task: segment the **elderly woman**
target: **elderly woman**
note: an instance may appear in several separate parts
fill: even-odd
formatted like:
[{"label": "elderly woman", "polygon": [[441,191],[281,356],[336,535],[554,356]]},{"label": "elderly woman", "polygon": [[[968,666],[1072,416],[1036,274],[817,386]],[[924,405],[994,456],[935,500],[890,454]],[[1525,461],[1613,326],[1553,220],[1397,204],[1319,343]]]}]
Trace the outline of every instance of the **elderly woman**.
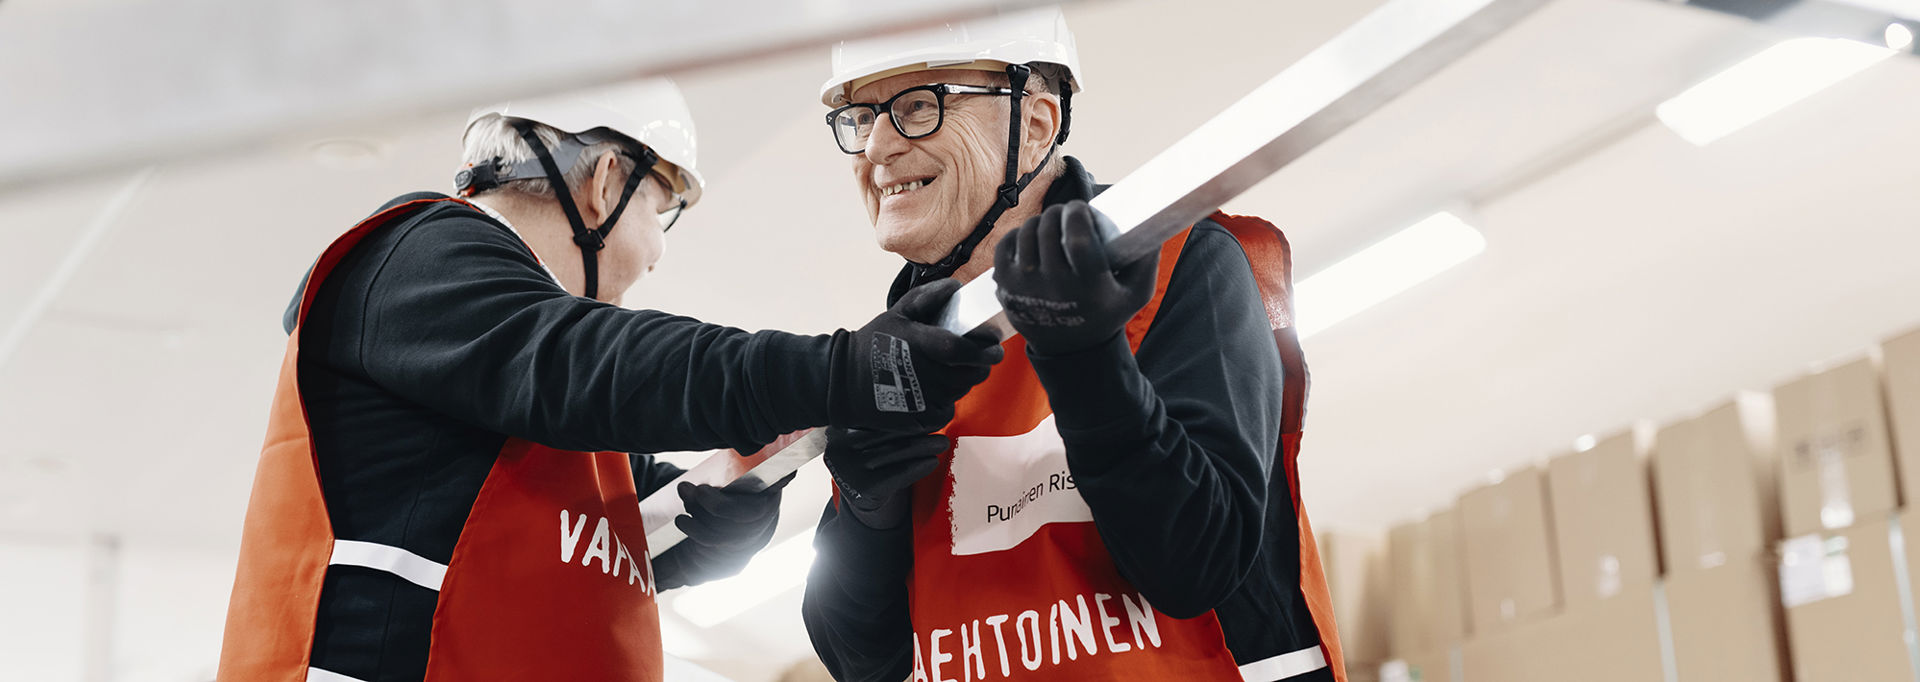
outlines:
[{"label": "elderly woman", "polygon": [[1009,320],[1021,336],[1006,342],[1006,360],[958,404],[955,418],[939,433],[904,435],[831,428],[826,458],[840,492],[823,516],[803,613],[816,649],[840,680],[1142,680],[1344,680],[1324,582],[1299,497],[1294,465],[1307,378],[1290,325],[1286,241],[1265,221],[1216,213],[1165,244],[1157,258],[1110,263],[1101,234],[1113,227],[1085,202],[1102,190],[1077,160],[1057,153],[1067,134],[1079,72],[1073,41],[1057,9],[839,47],[823,94],[836,144],[845,152],[880,246],[907,259],[891,297],[923,282],[981,277],[990,267]]}]

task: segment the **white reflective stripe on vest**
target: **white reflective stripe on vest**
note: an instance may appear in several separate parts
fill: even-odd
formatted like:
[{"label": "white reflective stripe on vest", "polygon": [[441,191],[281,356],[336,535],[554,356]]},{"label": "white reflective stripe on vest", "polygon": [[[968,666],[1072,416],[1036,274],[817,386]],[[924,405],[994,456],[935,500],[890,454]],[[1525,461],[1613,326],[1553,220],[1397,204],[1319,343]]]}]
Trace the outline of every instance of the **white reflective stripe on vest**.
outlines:
[{"label": "white reflective stripe on vest", "polygon": [[1244,682],[1276,682],[1328,667],[1328,663],[1322,648],[1317,646],[1280,655],[1243,665],[1239,669]]},{"label": "white reflective stripe on vest", "polygon": [[330,565],[358,566],[391,573],[419,585],[436,591],[440,589],[448,567],[397,547],[374,543],[345,540],[335,540]]},{"label": "white reflective stripe on vest", "polygon": [[307,682],[365,682],[363,680],[313,667],[309,667],[308,671]]}]

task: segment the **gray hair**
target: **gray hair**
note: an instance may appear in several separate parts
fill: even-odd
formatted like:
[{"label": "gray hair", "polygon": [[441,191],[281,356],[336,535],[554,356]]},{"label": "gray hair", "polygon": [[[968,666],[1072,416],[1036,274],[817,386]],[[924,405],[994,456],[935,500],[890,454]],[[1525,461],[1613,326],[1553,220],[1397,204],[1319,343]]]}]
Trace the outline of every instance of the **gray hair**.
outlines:
[{"label": "gray hair", "polygon": [[[472,123],[465,134],[462,162],[464,168],[492,162],[497,157],[511,164],[536,158],[532,150],[509,120],[497,114],[489,114]],[[597,160],[606,152],[631,151],[620,142],[608,141],[588,145],[569,169],[564,169],[562,175],[571,194],[577,198],[583,196]],[[482,196],[497,191],[511,191],[539,197],[550,197],[554,195],[549,181],[543,178],[515,180],[504,183],[497,188],[475,195]],[[569,135],[549,126],[535,122],[533,128],[535,135],[550,152],[558,147],[563,136]],[[616,155],[616,165],[624,173],[633,173],[637,163],[630,155]]]}]

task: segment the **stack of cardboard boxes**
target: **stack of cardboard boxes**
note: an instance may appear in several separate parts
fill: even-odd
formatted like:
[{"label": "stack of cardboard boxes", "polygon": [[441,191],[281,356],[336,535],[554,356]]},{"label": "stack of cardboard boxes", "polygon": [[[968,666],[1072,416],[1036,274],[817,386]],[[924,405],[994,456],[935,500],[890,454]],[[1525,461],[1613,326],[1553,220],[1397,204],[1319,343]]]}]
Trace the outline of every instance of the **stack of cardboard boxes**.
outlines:
[{"label": "stack of cardboard boxes", "polygon": [[[1457,587],[1463,583],[1464,570],[1454,510],[1446,510],[1433,514],[1423,521],[1393,527],[1388,538],[1389,592],[1395,601],[1389,611],[1389,649],[1400,662],[1397,673],[1403,678],[1428,682],[1449,682],[1454,679],[1452,651],[1464,641],[1467,633],[1465,593]],[[1383,680],[1391,675],[1383,671]]]},{"label": "stack of cardboard boxes", "polygon": [[1476,682],[1660,680],[1663,675],[1663,653],[1654,590],[1658,569],[1647,477],[1631,433],[1607,438],[1589,450],[1553,458],[1543,474],[1534,469],[1463,496],[1462,509],[1472,509],[1466,540],[1469,570],[1468,592],[1475,609],[1475,638],[1463,648],[1464,678]]},{"label": "stack of cardboard boxes", "polygon": [[1377,682],[1379,667],[1390,658],[1388,608],[1392,601],[1385,546],[1379,537],[1356,533],[1330,532],[1317,534],[1316,541],[1325,570],[1350,682]]},{"label": "stack of cardboard boxes", "polygon": [[1382,680],[1430,682],[1640,681],[1693,682],[1915,682],[1920,679],[1920,639],[1913,584],[1920,574],[1920,470],[1920,330],[1884,342],[1877,364],[1864,357],[1783,383],[1769,395],[1750,395],[1641,434],[1621,433],[1468,491],[1452,510],[1391,529],[1386,554],[1386,654],[1395,660],[1382,668]]},{"label": "stack of cardboard boxes", "polygon": [[[1779,494],[1786,537],[1779,546],[1780,597],[1785,608],[1794,677],[1802,682],[1911,682],[1915,679],[1911,628],[1912,600],[1902,532],[1920,522],[1911,509],[1902,519],[1898,515],[1897,473],[1882,378],[1870,359],[1863,358],[1780,385],[1774,392],[1780,462]],[[1886,342],[1883,357],[1890,385],[1904,397],[1914,389],[1906,384],[1920,360],[1920,336],[1909,335]]]},{"label": "stack of cardboard boxes", "polygon": [[1766,399],[1752,395],[1745,400],[1726,403],[1694,418],[1660,428],[1652,459],[1662,545],[1667,569],[1665,585],[1677,677],[1705,682],[1781,682],[1784,678],[1783,634],[1772,548],[1780,536],[1774,483]]}]

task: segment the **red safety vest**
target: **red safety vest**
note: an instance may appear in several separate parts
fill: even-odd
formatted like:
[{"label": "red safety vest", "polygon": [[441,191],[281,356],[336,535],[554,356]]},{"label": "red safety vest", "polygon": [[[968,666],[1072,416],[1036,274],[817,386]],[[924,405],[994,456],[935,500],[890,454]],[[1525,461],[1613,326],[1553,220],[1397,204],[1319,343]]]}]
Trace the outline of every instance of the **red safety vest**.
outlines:
[{"label": "red safety vest", "polygon": [[[385,570],[438,592],[425,680],[585,680],[658,681],[664,676],[654,586],[630,462],[626,454],[564,452],[515,438],[508,439],[477,496],[448,565],[439,564],[397,547],[334,538],[316,467],[316,457],[298,382],[299,327],[289,337],[244,528],[238,569],[227,620],[218,678],[234,682],[309,680],[309,663],[323,578],[330,563]],[[298,310],[302,322],[328,273],[367,235],[441,199],[409,202],[371,216],[334,242],[315,264]],[[314,679],[343,679],[323,670]]]},{"label": "red safety vest", "polygon": [[[1296,463],[1307,384],[1305,367],[1291,323],[1290,253],[1283,234],[1264,220],[1215,213],[1212,217],[1241,243],[1253,268],[1285,367],[1281,458],[1299,525],[1301,587],[1323,645],[1240,666],[1226,647],[1220,625],[1214,613],[1180,621],[1159,613],[1119,574],[1092,521],[1091,512],[1073,486],[1046,394],[1028,361],[1022,338],[1008,340],[1006,358],[958,404],[957,415],[944,432],[957,441],[936,473],[916,483],[914,497],[914,569],[909,588],[914,629],[914,682],[997,679],[1030,680],[1271,680],[1332,666],[1336,680],[1346,680],[1324,575],[1304,508],[1300,504]],[[1163,245],[1155,296],[1124,330],[1135,352],[1152,323],[1187,236],[1185,232]]]}]

